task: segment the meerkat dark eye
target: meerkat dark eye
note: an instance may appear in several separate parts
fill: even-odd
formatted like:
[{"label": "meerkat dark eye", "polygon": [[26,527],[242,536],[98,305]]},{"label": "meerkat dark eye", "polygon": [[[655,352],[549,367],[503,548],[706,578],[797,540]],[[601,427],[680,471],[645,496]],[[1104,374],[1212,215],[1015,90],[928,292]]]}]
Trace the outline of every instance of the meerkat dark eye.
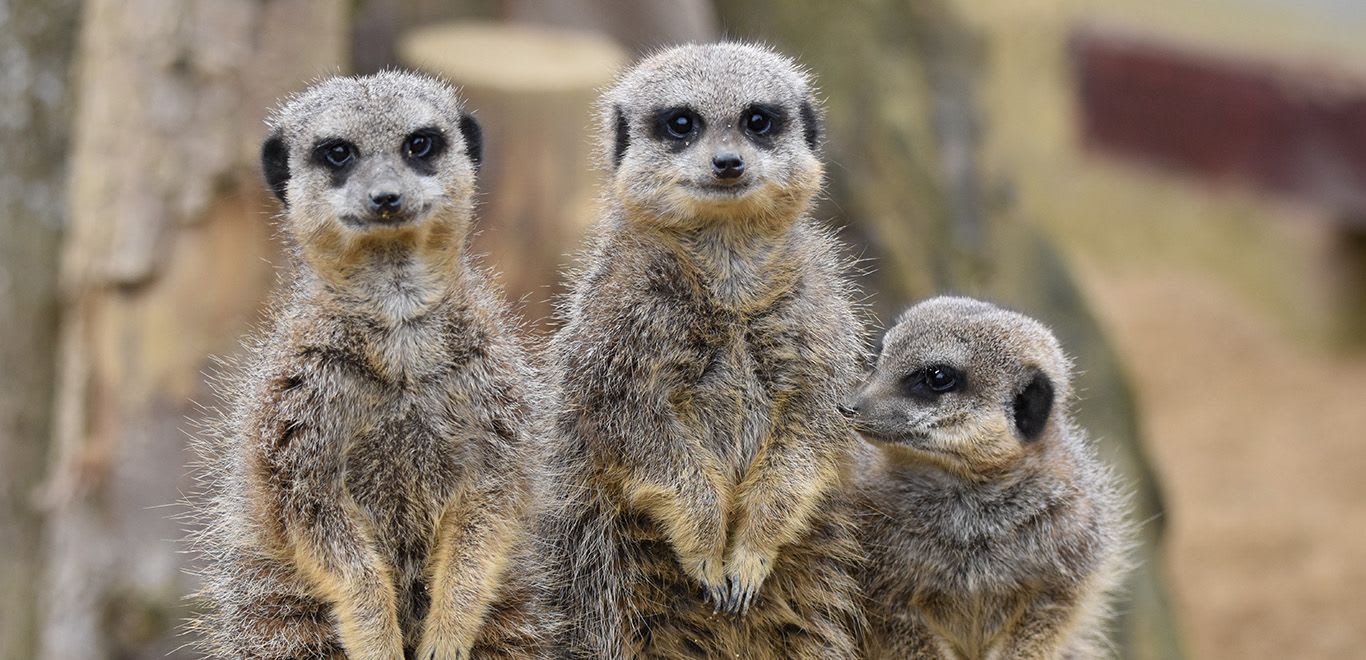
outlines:
[{"label": "meerkat dark eye", "polygon": [[908,395],[923,397],[935,397],[961,388],[963,384],[963,379],[961,374],[958,370],[946,365],[934,365],[915,372],[906,377],[903,382],[903,387]]},{"label": "meerkat dark eye", "polygon": [[433,158],[441,152],[444,143],[439,131],[432,129],[422,129],[411,134],[405,139],[402,148],[404,158],[422,160]]},{"label": "meerkat dark eye", "polygon": [[686,138],[694,131],[695,125],[694,118],[688,113],[682,112],[674,115],[668,119],[666,126],[670,135],[677,138]]},{"label": "meerkat dark eye", "polygon": [[405,156],[412,158],[424,158],[431,154],[432,148],[432,139],[428,136],[419,134],[409,137],[405,143]]},{"label": "meerkat dark eye", "polygon": [[673,108],[660,112],[657,116],[657,127],[655,133],[657,137],[680,141],[686,141],[696,136],[701,128],[702,122],[699,116],[689,108]]},{"label": "meerkat dark eye", "polygon": [[769,133],[773,127],[773,117],[767,112],[761,109],[755,108],[748,111],[745,118],[745,130],[754,135],[764,135]]},{"label": "meerkat dark eye", "polygon": [[357,151],[354,145],[344,140],[331,140],[321,144],[316,148],[315,153],[319,162],[334,169],[341,169],[352,163],[356,157]]},{"label": "meerkat dark eye", "polygon": [[952,368],[939,366],[927,369],[925,375],[925,381],[928,388],[932,391],[940,393],[951,391],[957,388],[958,382],[957,374]]}]

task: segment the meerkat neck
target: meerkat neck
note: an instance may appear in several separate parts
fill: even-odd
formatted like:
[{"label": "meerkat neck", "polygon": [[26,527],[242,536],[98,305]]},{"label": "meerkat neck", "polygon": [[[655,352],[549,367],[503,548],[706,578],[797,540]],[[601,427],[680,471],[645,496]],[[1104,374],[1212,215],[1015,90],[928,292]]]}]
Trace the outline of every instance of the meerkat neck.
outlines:
[{"label": "meerkat neck", "polygon": [[462,240],[434,240],[432,230],[372,241],[358,241],[343,254],[329,259],[306,258],[314,275],[309,295],[374,318],[384,324],[394,326],[422,317],[441,304],[461,296],[468,279]]},{"label": "meerkat neck", "polygon": [[776,293],[788,289],[795,274],[792,236],[796,227],[768,228],[736,227],[732,225],[718,224],[685,231],[665,231],[665,242],[679,259],[698,271],[714,298],[725,305],[739,308],[762,305]]}]

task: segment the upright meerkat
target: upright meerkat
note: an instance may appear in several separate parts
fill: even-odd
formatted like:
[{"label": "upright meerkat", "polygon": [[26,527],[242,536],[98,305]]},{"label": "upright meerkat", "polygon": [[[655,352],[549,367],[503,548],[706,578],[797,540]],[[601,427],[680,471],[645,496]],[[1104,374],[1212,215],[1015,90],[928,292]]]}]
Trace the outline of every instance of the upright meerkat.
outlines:
[{"label": "upright meerkat", "polygon": [[940,297],[912,306],[888,332],[874,371],[850,406],[859,431],[879,449],[861,461],[860,484],[866,506],[861,528],[868,553],[864,583],[869,610],[864,652],[871,658],[1013,659],[1018,658],[1096,658],[1104,655],[1102,630],[1109,596],[1123,575],[1127,530],[1122,520],[1122,501],[1111,472],[1096,459],[1084,435],[1068,418],[1069,364],[1052,332],[1033,319],[969,298]]},{"label": "upright meerkat", "polygon": [[240,375],[225,384],[229,409],[209,440],[209,502],[197,543],[204,553],[204,612],[195,625],[204,633],[206,651],[227,658],[272,658],[433,659],[537,656],[548,621],[524,532],[541,449],[534,416],[538,386],[501,303],[466,253],[480,143],[478,126],[446,83],[421,75],[390,71],[370,76],[330,78],[289,99],[273,117],[262,155],[267,183],[284,205],[283,226],[296,266],[265,331],[251,343]]},{"label": "upright meerkat", "polygon": [[724,43],[675,47],[650,56],[623,74],[601,101],[603,148],[612,170],[595,242],[562,310],[565,323],[552,342],[552,360],[563,402],[558,418],[557,470],[564,483],[560,599],[571,627],[567,650],[577,658],[653,657],[840,658],[856,654],[854,628],[859,612],[854,566],[860,555],[843,481],[857,439],[837,407],[857,378],[856,365],[864,349],[836,241],[806,215],[822,181],[818,109],[806,76],[790,60],[760,46]]}]

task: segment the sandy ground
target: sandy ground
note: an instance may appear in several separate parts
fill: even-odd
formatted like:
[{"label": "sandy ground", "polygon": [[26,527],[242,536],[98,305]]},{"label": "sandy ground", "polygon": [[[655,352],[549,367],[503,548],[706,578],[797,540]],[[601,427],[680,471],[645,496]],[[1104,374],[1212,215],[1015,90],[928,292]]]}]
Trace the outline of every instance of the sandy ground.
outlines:
[{"label": "sandy ground", "polygon": [[1150,273],[1118,275],[1082,267],[1086,290],[1119,348],[1136,386],[1151,454],[1162,477],[1170,508],[1167,564],[1189,651],[1197,659],[1366,658],[1366,349],[1348,356],[1285,338],[1264,314],[1205,278]]}]

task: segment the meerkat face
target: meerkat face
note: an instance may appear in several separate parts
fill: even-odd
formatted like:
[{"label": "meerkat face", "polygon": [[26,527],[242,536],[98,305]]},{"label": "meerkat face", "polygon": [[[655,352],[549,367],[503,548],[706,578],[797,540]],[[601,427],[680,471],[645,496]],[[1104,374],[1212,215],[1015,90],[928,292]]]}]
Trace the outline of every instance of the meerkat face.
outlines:
[{"label": "meerkat face", "polygon": [[822,183],[823,169],[818,153],[820,130],[817,106],[805,74],[790,60],[762,47],[733,43],[678,46],[647,58],[626,73],[604,99],[604,149],[612,163],[615,191],[634,217],[645,217],[664,225],[686,228],[715,223],[788,222],[804,211]]},{"label": "meerkat face", "polygon": [[1058,420],[1058,401],[1065,400],[1069,365],[1052,333],[1035,320],[973,299],[942,297],[922,302],[905,312],[887,334],[874,370],[848,408],[860,433],[875,444],[896,447],[955,471],[979,474],[1006,467],[1046,439]]},{"label": "meerkat face", "polygon": [[273,119],[271,132],[262,148],[262,161],[268,185],[287,209],[288,229],[307,251],[333,251],[407,235],[435,224],[455,225],[463,231],[472,207],[474,174],[482,153],[479,127],[447,84],[427,76],[393,70],[369,76],[332,78],[314,85],[286,102]]}]

